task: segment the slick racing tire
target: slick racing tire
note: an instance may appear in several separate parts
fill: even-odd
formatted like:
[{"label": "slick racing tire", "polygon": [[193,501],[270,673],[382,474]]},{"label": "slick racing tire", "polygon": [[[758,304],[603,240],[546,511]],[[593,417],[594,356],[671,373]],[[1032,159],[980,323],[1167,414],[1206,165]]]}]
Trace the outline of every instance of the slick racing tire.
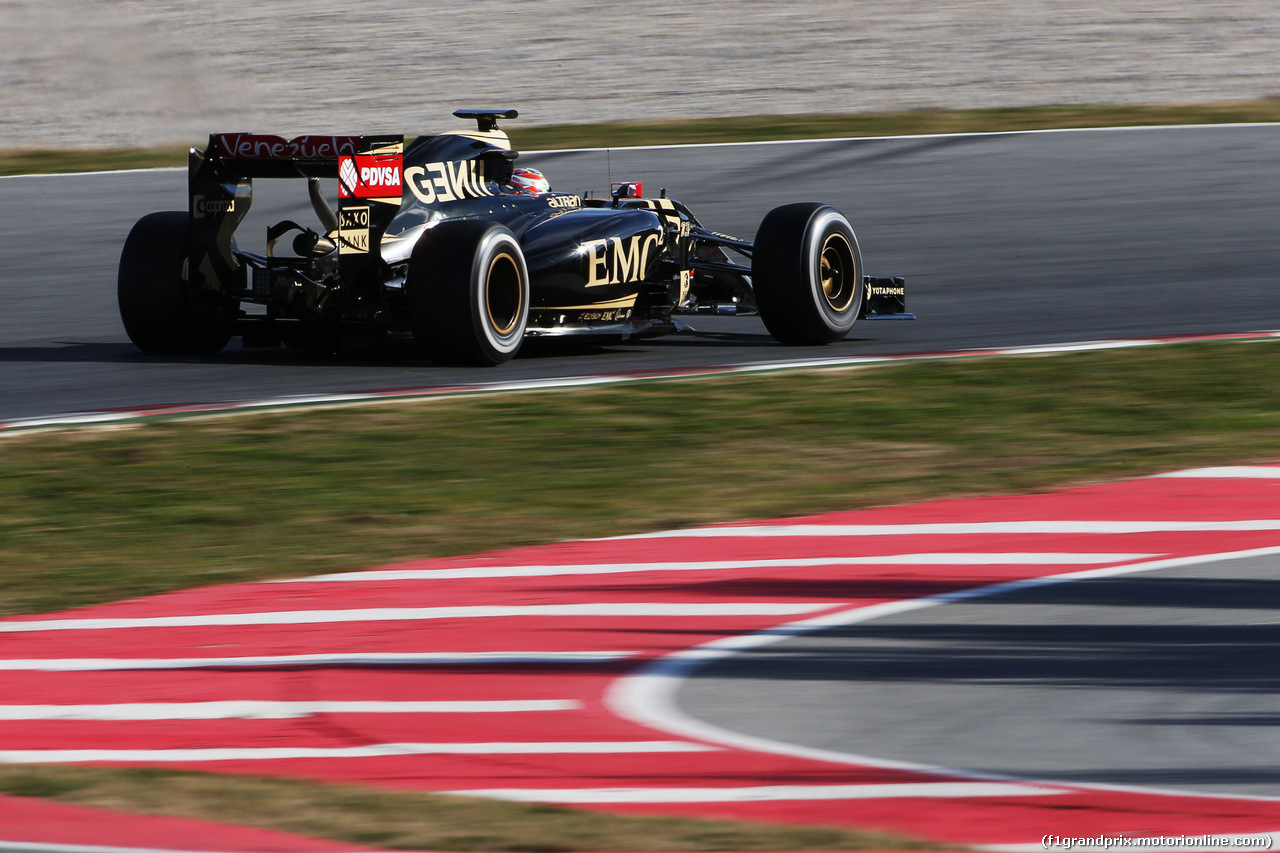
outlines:
[{"label": "slick racing tire", "polygon": [[771,335],[785,345],[820,345],[844,339],[861,312],[864,295],[863,266],[858,243],[848,220],[835,207],[814,203],[796,203],[773,209],[762,221],[755,239],[752,265],[753,287],[760,316]]},{"label": "slick racing tire", "polygon": [[490,366],[508,362],[520,348],[527,326],[530,298],[530,285],[526,262],[516,238],[507,227],[480,220],[445,221],[426,231],[418,240],[411,257],[406,285],[410,322],[415,340],[427,356],[438,363]]},{"label": "slick racing tire", "polygon": [[208,355],[223,350],[232,336],[235,311],[234,303],[217,293],[194,293],[183,275],[189,247],[189,220],[186,212],[170,211],[149,214],[137,222],[126,239],[118,268],[117,296],[121,318],[130,340],[142,351],[152,353]]}]

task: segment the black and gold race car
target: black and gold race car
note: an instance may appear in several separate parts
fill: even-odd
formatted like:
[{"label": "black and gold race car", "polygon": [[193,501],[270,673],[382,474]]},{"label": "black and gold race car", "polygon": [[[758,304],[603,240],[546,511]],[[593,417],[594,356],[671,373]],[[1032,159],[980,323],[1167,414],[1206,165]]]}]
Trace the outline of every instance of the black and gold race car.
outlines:
[{"label": "black and gold race car", "polygon": [[[526,338],[567,335],[633,337],[675,329],[682,313],[758,313],[772,336],[786,344],[820,344],[844,338],[857,318],[907,318],[903,279],[866,277],[854,231],[841,211],[821,203],[788,204],[770,211],[751,242],[707,230],[682,203],[667,197],[645,198],[640,183],[616,183],[607,199],[551,191],[537,171],[516,168],[517,155],[497,122],[517,117],[516,111],[460,110],[453,115],[477,122],[477,129],[413,138],[389,135],[284,137],[252,134],[213,134],[206,149],[189,153],[188,210],[148,214],[137,222],[126,240],[119,266],[117,298],[130,340],[146,352],[211,354],[241,335],[244,346],[336,345],[353,336],[409,334],[432,360],[450,363],[499,364],[513,357]],[[235,235],[251,204],[253,178],[305,178],[318,228],[287,220],[269,227],[263,252],[240,248]],[[327,201],[321,179],[338,180],[337,209]]]}]

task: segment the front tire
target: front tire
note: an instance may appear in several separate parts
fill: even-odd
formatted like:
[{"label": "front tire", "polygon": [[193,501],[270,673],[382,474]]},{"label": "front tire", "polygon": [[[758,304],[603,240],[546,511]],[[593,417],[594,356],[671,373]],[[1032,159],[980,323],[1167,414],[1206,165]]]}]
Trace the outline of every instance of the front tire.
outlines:
[{"label": "front tire", "polygon": [[119,264],[117,293],[121,319],[131,341],[142,351],[152,353],[209,355],[222,350],[231,339],[235,314],[232,304],[218,294],[194,294],[183,275],[189,249],[190,229],[187,213],[178,211],[151,213],[137,222],[126,239]]},{"label": "front tire", "polygon": [[451,364],[496,365],[512,359],[520,348],[527,326],[530,298],[529,276],[523,253],[514,235],[507,227],[476,219],[443,222],[423,233],[412,254],[406,286],[410,320],[415,341],[434,362]]},{"label": "front tire", "polygon": [[840,211],[826,204],[796,203],[774,209],[763,219],[755,238],[752,267],[753,287],[760,315],[768,331],[780,342],[787,345],[819,345],[838,341],[847,335],[860,313],[864,296],[863,268],[859,245],[848,221]]}]

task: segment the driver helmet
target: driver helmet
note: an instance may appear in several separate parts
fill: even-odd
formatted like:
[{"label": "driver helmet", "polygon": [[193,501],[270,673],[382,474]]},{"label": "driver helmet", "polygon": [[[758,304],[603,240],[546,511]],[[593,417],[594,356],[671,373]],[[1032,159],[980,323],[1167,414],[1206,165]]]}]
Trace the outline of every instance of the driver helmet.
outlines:
[{"label": "driver helmet", "polygon": [[524,168],[514,168],[509,183],[515,193],[534,195],[549,192],[550,188],[549,180],[538,169]]}]

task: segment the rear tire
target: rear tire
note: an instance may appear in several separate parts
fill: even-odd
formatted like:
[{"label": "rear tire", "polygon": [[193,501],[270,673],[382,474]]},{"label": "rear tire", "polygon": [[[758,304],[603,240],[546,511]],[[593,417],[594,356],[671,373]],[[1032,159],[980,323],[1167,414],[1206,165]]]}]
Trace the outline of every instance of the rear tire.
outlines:
[{"label": "rear tire", "polygon": [[773,209],[763,220],[756,235],[752,262],[753,286],[760,315],[771,335],[785,345],[820,345],[844,339],[859,315],[864,297],[863,266],[858,243],[849,222],[840,211],[826,204],[796,203]]},{"label": "rear tire", "polygon": [[209,355],[222,350],[232,337],[235,304],[218,293],[195,294],[183,275],[190,243],[189,219],[184,211],[150,213],[137,222],[126,239],[119,264],[117,292],[121,318],[130,340],[142,351],[153,353]]},{"label": "rear tire", "polygon": [[413,249],[406,286],[410,320],[415,341],[432,360],[439,363],[490,366],[508,362],[520,348],[527,326],[530,298],[529,276],[523,254],[513,233],[504,226],[478,220],[445,221],[426,231]]}]

